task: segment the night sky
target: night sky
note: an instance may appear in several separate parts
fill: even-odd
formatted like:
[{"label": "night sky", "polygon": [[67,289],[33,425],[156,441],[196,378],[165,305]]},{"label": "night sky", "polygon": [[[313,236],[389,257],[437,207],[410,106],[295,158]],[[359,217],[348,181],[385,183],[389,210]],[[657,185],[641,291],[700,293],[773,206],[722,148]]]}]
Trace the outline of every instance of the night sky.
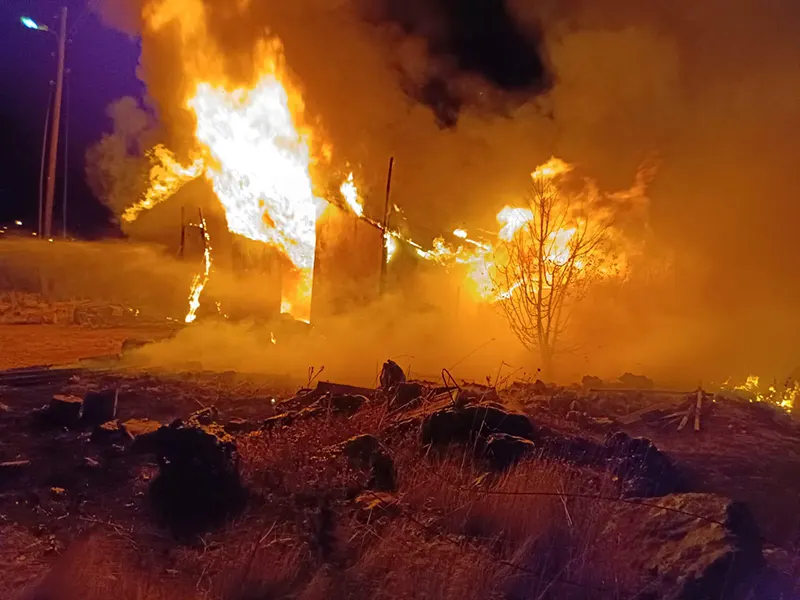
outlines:
[{"label": "night sky", "polygon": [[[20,25],[19,16],[28,15],[53,29],[57,28],[57,15],[65,0],[1,0],[0,5],[0,123],[4,147],[0,164],[0,222],[4,223],[18,219],[36,229],[42,137],[51,81],[56,78],[56,37],[48,33],[29,30]],[[103,26],[95,15],[86,9],[88,0],[66,0],[69,12],[68,26],[73,32],[67,47],[66,64],[70,74],[65,85],[62,125],[69,124],[68,229],[76,236],[91,237],[113,233],[114,227],[110,224],[108,210],[95,199],[85,183],[84,158],[86,148],[111,127],[104,110],[110,102],[125,95],[141,96],[144,88],[135,76],[139,52],[138,42]],[[54,222],[60,232],[63,179],[63,145],[59,146],[59,165]]]}]

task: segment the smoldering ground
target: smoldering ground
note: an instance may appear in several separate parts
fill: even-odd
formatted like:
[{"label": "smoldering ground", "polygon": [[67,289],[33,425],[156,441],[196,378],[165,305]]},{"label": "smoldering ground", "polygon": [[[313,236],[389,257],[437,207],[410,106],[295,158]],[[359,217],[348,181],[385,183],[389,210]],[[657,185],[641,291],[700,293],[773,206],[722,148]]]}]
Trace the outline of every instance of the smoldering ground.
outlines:
[{"label": "smoldering ground", "polygon": [[[498,208],[519,198],[531,169],[553,153],[577,165],[607,189],[625,188],[645,158],[660,157],[659,172],[649,188],[651,231],[674,255],[673,267],[654,288],[631,286],[587,310],[584,333],[604,331],[603,340],[584,345],[587,364],[626,362],[661,364],[663,370],[718,371],[764,368],[776,373],[792,367],[798,328],[792,309],[800,297],[800,284],[790,275],[800,242],[794,231],[799,203],[792,202],[800,183],[793,161],[798,152],[800,76],[796,68],[800,11],[792,0],[692,3],[615,0],[600,7],[591,1],[478,3],[418,2],[299,1],[259,3],[206,0],[204,24],[221,51],[241,70],[257,39],[271,33],[283,41],[287,62],[303,93],[308,117],[332,147],[334,164],[350,163],[357,171],[370,214],[380,210],[387,156],[396,156],[393,198],[422,236],[464,226],[489,227]],[[109,23],[143,39],[139,77],[147,84],[149,106],[164,129],[161,136],[178,151],[190,143],[193,122],[183,102],[186,84],[171,29],[152,33],[141,27],[148,1],[107,0],[97,5]]]}]

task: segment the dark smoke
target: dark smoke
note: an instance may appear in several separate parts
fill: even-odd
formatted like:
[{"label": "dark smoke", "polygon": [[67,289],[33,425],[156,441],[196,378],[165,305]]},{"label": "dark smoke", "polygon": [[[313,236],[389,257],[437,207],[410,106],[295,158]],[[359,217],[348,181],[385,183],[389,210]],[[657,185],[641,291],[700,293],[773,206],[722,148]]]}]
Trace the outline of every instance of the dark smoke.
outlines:
[{"label": "dark smoke", "polygon": [[[608,190],[629,188],[640,165],[657,155],[661,166],[649,189],[652,233],[675,255],[673,271],[657,290],[638,287],[608,305],[611,312],[625,306],[624,319],[604,311],[600,316],[615,339],[631,341],[618,355],[637,357],[636,343],[647,344],[642,360],[690,368],[791,370],[795,341],[800,331],[794,309],[800,299],[800,282],[792,276],[800,249],[797,157],[800,153],[799,6],[795,0],[754,1],[630,0],[545,0],[471,1],[283,0],[239,2],[208,0],[210,33],[230,57],[247,58],[256,39],[271,32],[284,42],[287,62],[302,86],[307,111],[333,146],[335,162],[355,165],[372,214],[381,211],[387,157],[396,157],[393,196],[419,237],[463,226],[492,228],[496,210],[520,197],[531,169],[555,153]],[[181,67],[168,34],[143,38],[141,73],[163,124],[177,141],[191,134],[191,117],[182,106]],[[108,21],[130,31],[139,31],[138,15],[149,0],[102,0],[99,4]]]}]

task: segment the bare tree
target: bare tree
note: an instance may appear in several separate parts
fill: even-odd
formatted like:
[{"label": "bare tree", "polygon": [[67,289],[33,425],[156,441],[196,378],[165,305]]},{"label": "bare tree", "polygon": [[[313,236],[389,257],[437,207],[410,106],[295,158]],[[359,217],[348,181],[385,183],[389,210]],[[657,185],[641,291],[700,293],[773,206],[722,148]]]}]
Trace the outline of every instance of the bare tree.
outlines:
[{"label": "bare tree", "polygon": [[498,245],[492,277],[493,283],[499,294],[499,303],[513,331],[525,347],[540,354],[542,370],[546,376],[553,376],[553,356],[562,349],[563,335],[569,324],[571,310],[575,302],[584,296],[591,282],[614,271],[616,266],[610,252],[612,239],[609,221],[603,217],[603,211],[590,212],[594,192],[590,187],[578,196],[561,191],[558,175],[536,171],[533,176],[527,199],[528,208],[510,210],[506,217],[507,225],[501,233],[502,242]]}]

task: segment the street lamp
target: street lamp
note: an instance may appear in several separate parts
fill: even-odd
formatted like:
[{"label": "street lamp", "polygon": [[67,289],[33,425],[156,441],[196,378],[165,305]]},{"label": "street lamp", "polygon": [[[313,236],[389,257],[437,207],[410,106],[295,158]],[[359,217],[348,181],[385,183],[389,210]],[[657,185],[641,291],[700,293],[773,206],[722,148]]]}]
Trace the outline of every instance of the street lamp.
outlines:
[{"label": "street lamp", "polygon": [[30,29],[39,30],[48,30],[47,26],[39,26],[34,20],[26,16],[20,18],[21,23],[26,27]]},{"label": "street lamp", "polygon": [[67,7],[62,7],[59,33],[52,31],[45,25],[40,25],[30,17],[24,16],[19,21],[28,29],[50,32],[58,38],[58,66],[55,91],[55,99],[53,109],[53,119],[51,132],[49,162],[44,213],[44,226],[42,234],[45,239],[50,238],[52,230],[52,218],[54,199],[59,133],[64,75],[64,68],[67,32],[66,28],[67,20]]}]

